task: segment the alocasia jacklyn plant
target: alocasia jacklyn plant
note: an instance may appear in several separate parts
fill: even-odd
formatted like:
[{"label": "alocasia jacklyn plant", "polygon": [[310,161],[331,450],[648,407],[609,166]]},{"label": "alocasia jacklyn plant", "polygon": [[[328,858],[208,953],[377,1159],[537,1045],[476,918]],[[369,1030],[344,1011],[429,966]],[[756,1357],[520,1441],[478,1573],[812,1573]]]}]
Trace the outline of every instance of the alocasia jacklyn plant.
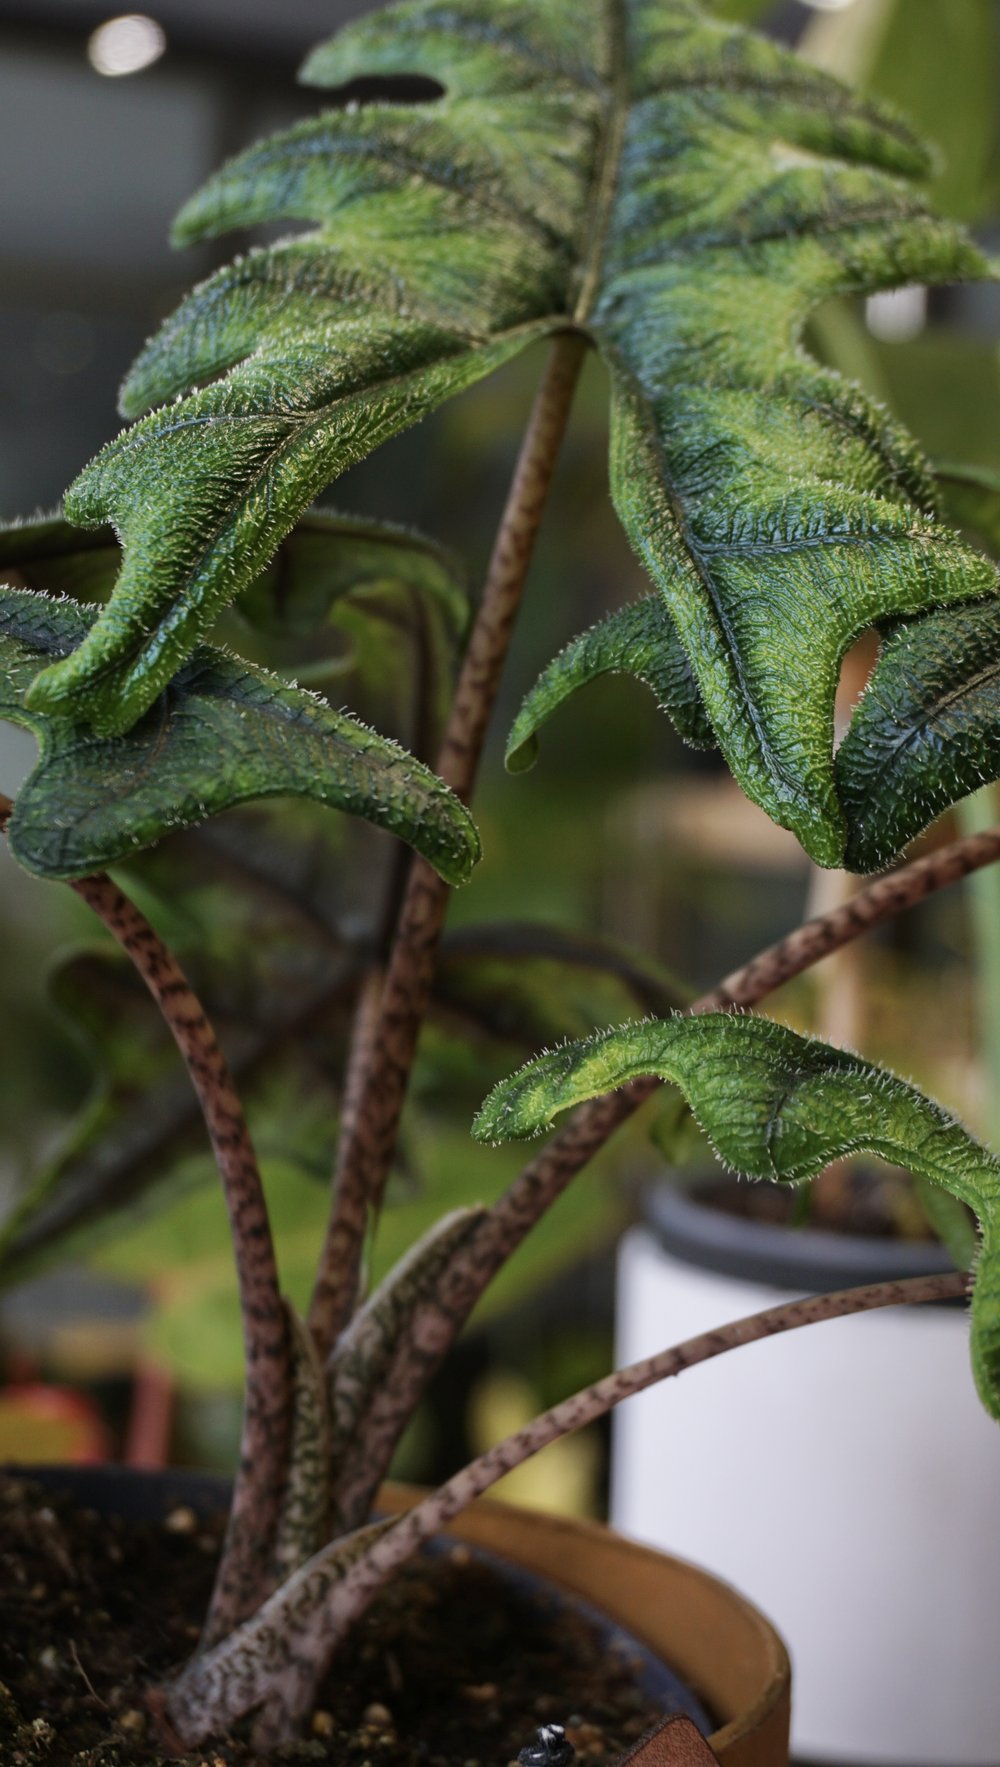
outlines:
[{"label": "alocasia jacklyn plant", "polygon": [[[570,644],[529,691],[509,739],[513,769],[533,759],[541,725],[573,690],[612,669],[637,675],[692,744],[718,745],[742,789],[824,866],[882,869],[943,809],[1000,770],[1000,607],[995,566],[942,519],[945,507],[987,529],[993,487],[950,467],[938,479],[891,416],[803,347],[809,313],[828,297],[987,275],[987,262],[960,229],[929,214],[919,192],[929,156],[904,123],[764,39],[708,17],[688,0],[410,0],[351,25],[308,59],[304,79],[333,93],[328,109],[228,164],[178,217],[178,244],[267,221],[312,222],[312,230],[249,252],[196,289],[144,350],[122,389],[128,426],[69,487],[62,516],[5,533],[0,618],[3,715],[35,733],[40,760],[4,819],[13,853],[31,873],[69,881],[106,924],[158,1005],[186,1062],[226,1192],[241,1286],[247,1359],[244,1448],[218,1581],[198,1652],[158,1696],[166,1723],[189,1744],[252,1712],[262,1746],[295,1733],[342,1634],[391,1570],[452,1513],[529,1453],[652,1381],[749,1339],[849,1311],[964,1292],[968,1272],[802,1301],[656,1357],[561,1404],[398,1521],[370,1522],[371,1500],[409,1415],[486,1285],[576,1173],[662,1081],[678,1087],[729,1167],[793,1183],[862,1148],[904,1165],[978,1216],[971,1359],[982,1402],[1000,1420],[1000,1162],[938,1106],[886,1072],[742,1010],[853,937],[1000,855],[1000,830],[976,835],[898,867],[685,1006],[651,965],[514,926],[492,951],[610,973],[639,1020],[542,1054],[492,1092],[472,1129],[487,1142],[534,1135],[570,1106],[574,1115],[493,1206],[450,1212],[365,1299],[364,1246],[389,1176],[420,1028],[439,1007],[490,1022],[489,941],[441,942],[448,897],[480,858],[468,800],[578,375],[589,349],[604,361],[611,401],[611,497],[651,590]],[[471,618],[451,559],[407,534],[309,509],[347,466],[540,340],[549,350],[482,592]],[[241,1088],[311,1031],[351,1018],[329,1221],[307,1322],[282,1299],[260,1172],[235,1085],[199,994],[222,1019]],[[39,1178],[5,1230],[8,1268],[151,1181],[190,1134],[195,1101],[152,1053],[138,1101],[111,1078],[78,1142]],[[344,835],[309,859],[330,890],[297,895],[289,881],[303,857],[292,805],[277,820],[277,847],[254,848],[254,821],[184,834],[221,811],[276,794],[335,807],[390,831],[415,850],[410,869],[382,879],[383,927],[359,947],[333,903]],[[194,986],[136,904],[101,871],[166,838],[164,857],[202,865],[214,890],[249,889],[227,964],[190,948]],[[402,682],[411,754],[338,710],[332,634],[348,641],[361,703]],[[134,977],[83,953],[65,984],[88,1013],[135,1011]],[[882,641],[870,683],[835,754],[833,700],[844,653],[870,627]],[[312,645],[311,692],[228,648],[240,633],[255,656],[292,638]],[[530,1051],[568,1026],[539,1006],[519,1021]],[[131,1109],[131,1151],[104,1153],[102,1138]]]}]

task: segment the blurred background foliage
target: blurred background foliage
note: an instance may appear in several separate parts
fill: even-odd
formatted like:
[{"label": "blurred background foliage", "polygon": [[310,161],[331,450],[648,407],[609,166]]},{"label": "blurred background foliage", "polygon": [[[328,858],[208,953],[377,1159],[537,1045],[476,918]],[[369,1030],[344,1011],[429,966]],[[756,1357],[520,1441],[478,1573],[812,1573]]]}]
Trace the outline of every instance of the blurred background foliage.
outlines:
[{"label": "blurred background foliage", "polygon": [[[489,1084],[545,1042],[676,1003],[830,898],[794,842],[743,800],[713,755],[686,751],[637,685],[607,678],[571,703],[545,734],[539,766],[516,779],[503,773],[502,743],[522,693],[564,641],[644,588],[607,501],[604,389],[595,363],[586,370],[531,579],[476,806],[486,859],[453,905],[447,953],[413,1091],[391,1195],[371,1251],[375,1276],[446,1208],[496,1194],[518,1169],[517,1153],[474,1148],[466,1124]],[[8,1378],[84,1381],[122,1452],[228,1464],[235,1439],[241,1355],[223,1209],[173,1050],[133,979],[71,891],[28,878],[0,851],[5,1098],[0,1197],[7,1251],[0,1342]],[[192,281],[232,254],[232,242],[171,256],[165,241],[171,215],[225,154],[315,108],[293,76],[307,46],[367,7],[336,0],[157,0],[153,59],[129,73],[103,67],[97,33],[110,14],[91,0],[0,0],[0,115],[7,175],[0,257],[0,520],[52,509],[84,460],[117,429],[115,387],[139,345]],[[402,869],[390,838],[326,812],[286,803],[230,814],[123,869],[123,881],[193,971],[244,1085],[276,1219],[286,1287],[304,1304],[325,1208],[347,1027],[361,978],[382,949]],[[656,1125],[645,1114],[572,1189],[496,1285],[402,1451],[403,1470],[427,1478],[610,1363],[612,1243],[642,1181],[706,1159],[692,1126],[665,1106]],[[717,0],[716,12],[773,31],[812,59],[900,106],[940,150],[936,197],[995,251],[1000,240],[1000,11],[993,0]],[[822,969],[775,1004],[798,1025],[847,1024],[846,1040],[917,1079],[986,1132],[998,1132],[988,1079],[1000,1066],[1000,960],[987,931],[1000,920],[993,879],[937,899],[867,947],[862,961]],[[836,303],[815,316],[809,346],[896,409],[933,458],[1000,474],[1000,293],[989,285],[878,297],[864,309]],[[363,518],[409,523],[446,545],[475,595],[540,363],[529,355],[344,476],[326,501]],[[220,635],[259,660],[287,669],[413,745],[413,657],[441,682],[457,637],[440,626],[429,649],[408,608],[376,585],[325,627],[321,645],[267,621],[267,583]],[[563,1444],[526,1483],[529,1499],[599,1509],[604,1456],[599,1440],[566,1459]],[[0,788],[13,795],[34,751],[24,732],[0,731]],[[0,1450],[45,1451],[45,1438],[0,1408]],[[392,647],[371,644],[373,611]],[[919,1208],[902,1225],[922,1232]]]}]

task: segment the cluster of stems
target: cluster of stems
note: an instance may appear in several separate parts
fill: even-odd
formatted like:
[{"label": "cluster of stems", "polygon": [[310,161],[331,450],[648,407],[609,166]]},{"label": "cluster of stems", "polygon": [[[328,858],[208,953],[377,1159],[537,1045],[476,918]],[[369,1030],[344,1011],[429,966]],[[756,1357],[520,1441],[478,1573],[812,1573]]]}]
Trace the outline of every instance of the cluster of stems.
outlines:
[{"label": "cluster of stems", "polygon": [[[263,1186],[242,1108],[211,1025],[174,957],[122,891],[106,877],[89,877],[73,885],[131,958],[177,1042],[201,1107],[228,1204],[239,1281],[246,1354],[245,1419],[230,1523],[199,1655],[214,1661],[251,1616],[277,1597],[269,1547],[289,1476],[295,1370],[287,1310],[282,1299]],[[266,1663],[241,1691],[242,1705],[227,1710],[210,1675],[204,1700],[166,1702],[184,1741],[194,1741],[255,1704],[273,1715],[260,1740],[281,1740],[306,1716],[337,1643],[386,1578],[447,1520],[516,1465],[557,1437],[583,1426],[641,1388],[753,1340],[852,1312],[961,1294],[968,1279],[960,1272],[794,1301],[669,1349],[572,1396],[475,1462],[364,1548],[311,1618],[295,1687],[274,1699]],[[319,1364],[334,1357],[359,1303],[366,1235],[383,1198],[418,1040],[431,990],[450,889],[420,857],[412,860],[386,967],[369,975],[359,997],[348,1067],[331,1209],[308,1322]],[[376,1483],[414,1406],[487,1284],[576,1174],[659,1085],[650,1077],[581,1106],[492,1208],[480,1210],[451,1244],[430,1291],[422,1293],[366,1416],[362,1460],[368,1475],[351,1491],[355,1522],[363,1521]],[[554,341],[525,435],[463,663],[437,769],[464,801],[470,799],[510,639],[586,348],[582,335],[569,330]],[[686,1009],[693,1013],[754,1005],[786,981],[928,895],[1000,858],[1000,828],[962,838],[880,879],[761,953]]]}]

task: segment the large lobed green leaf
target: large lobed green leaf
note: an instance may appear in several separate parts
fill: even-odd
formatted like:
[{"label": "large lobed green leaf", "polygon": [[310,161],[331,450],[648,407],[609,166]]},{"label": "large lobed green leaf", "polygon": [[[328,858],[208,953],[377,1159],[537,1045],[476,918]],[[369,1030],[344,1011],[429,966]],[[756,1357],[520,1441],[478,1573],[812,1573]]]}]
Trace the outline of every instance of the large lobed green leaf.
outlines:
[{"label": "large lobed green leaf", "polygon": [[904,125],[770,43],[704,15],[688,0],[413,0],[354,23],[310,58],[304,77],[335,88],[369,75],[428,75],[443,91],[432,103],[347,105],[305,122],[231,162],[181,214],[176,236],[184,242],[264,221],[311,219],[315,232],[249,254],[195,291],[143,353],[124,387],[128,415],[167,402],[105,449],[71,489],[66,508],[82,524],[112,521],[126,543],[125,565],[111,605],[77,653],[44,673],[31,699],[117,733],[135,721],[188,654],[219,607],[244,590],[321,486],[374,447],[548,332],[580,327],[602,353],[612,379],[612,494],[628,535],[667,606],[717,738],[745,789],[825,864],[842,859],[846,830],[833,779],[832,704],[840,658],[865,625],[994,592],[995,570],[937,522],[933,485],[913,445],[877,405],[807,357],[799,341],[809,310],[832,295],[984,273],[984,260],[954,227],[930,220],[913,186],[930,162]]},{"label": "large lobed green leaf", "polygon": [[971,1137],[956,1119],[909,1084],[851,1054],[811,1040],[771,1021],[745,1016],[712,1014],[635,1023],[562,1047],[534,1061],[492,1091],[472,1129],[479,1140],[504,1141],[543,1132],[559,1111],[652,1073],[679,1086],[723,1161],[734,1170],[752,1177],[796,1181],[815,1176],[829,1164],[856,1152],[869,1152],[907,1168],[969,1206],[977,1216],[983,1232],[972,1309],[972,1359],[977,1385],[986,1408],[1000,1421],[1000,1160]]},{"label": "large lobed green leaf", "polygon": [[13,853],[29,869],[52,879],[79,876],[119,860],[165,835],[246,801],[274,795],[297,795],[359,815],[407,840],[453,883],[466,879],[479,856],[478,836],[468,812],[442,782],[404,751],[316,697],[222,651],[201,645],[145,714],[124,736],[100,738],[63,719],[24,709],[23,695],[45,661],[65,656],[81,643],[99,615],[97,607],[52,599],[28,590],[0,588],[0,716],[29,727],[37,736],[42,756],[19,793],[8,831]]}]

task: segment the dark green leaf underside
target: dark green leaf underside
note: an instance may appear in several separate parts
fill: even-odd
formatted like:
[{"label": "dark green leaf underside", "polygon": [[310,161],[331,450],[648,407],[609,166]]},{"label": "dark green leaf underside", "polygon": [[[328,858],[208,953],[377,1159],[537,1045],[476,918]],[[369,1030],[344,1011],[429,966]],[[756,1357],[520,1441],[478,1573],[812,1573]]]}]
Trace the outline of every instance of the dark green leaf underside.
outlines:
[{"label": "dark green leaf underside", "polygon": [[24,710],[23,695],[44,662],[67,655],[85,636],[99,615],[96,608],[47,598],[26,590],[0,589],[0,716],[33,729],[40,746],[40,761],[19,794],[8,832],[14,853],[28,869],[49,877],[73,877],[111,864],[177,830],[254,798],[293,794],[360,815],[408,841],[454,883],[468,876],[479,855],[478,837],[468,812],[434,775],[399,748],[307,693],[221,651],[200,646],[177,677],[126,736],[100,739],[63,720]]},{"label": "dark green leaf underside", "polygon": [[825,864],[842,858],[846,830],[833,779],[833,697],[841,656],[864,626],[992,592],[994,570],[935,520],[935,489],[914,447],[877,405],[806,357],[798,341],[810,310],[831,295],[982,274],[985,262],[956,229],[929,219],[910,181],[927,173],[927,156],[901,123],[770,43],[703,16],[688,0],[417,0],[355,22],[311,57],[305,77],[333,87],[366,75],[418,73],[445,91],[434,103],[345,107],[306,121],[230,163],[184,211],[176,232],[185,241],[281,218],[314,221],[317,231],[249,254],[196,290],[142,354],[124,389],[129,414],[177,397],[111,444],[74,485],[66,506],[81,523],[115,522],[127,552],[113,604],[76,655],[44,674],[32,699],[118,732],[146,708],[225,602],[244,591],[318,489],[378,444],[542,336],[569,324],[584,328],[607,362],[612,386],[612,494],[629,537],[670,611],[716,737],[745,789]]},{"label": "dark green leaf underside", "polygon": [[930,821],[958,800],[1000,776],[1000,599],[903,622],[888,638],[835,762],[849,829],[846,865],[864,873],[888,864]]},{"label": "dark green leaf underside", "polygon": [[[437,754],[452,693],[456,660],[468,621],[468,601],[457,562],[447,551],[416,532],[390,524],[375,523],[329,510],[313,509],[302,517],[240,603],[239,618],[229,617],[224,639],[254,651],[253,660],[285,673],[303,675],[338,704],[346,698],[350,710],[428,762]],[[13,586],[90,601],[105,601],[112,591],[123,557],[111,527],[87,531],[58,515],[0,528],[0,578]]]},{"label": "dark green leaf underside", "polygon": [[812,1177],[834,1161],[864,1150],[903,1166],[973,1209],[981,1224],[982,1239],[973,1304],[973,1365],[981,1397],[993,1416],[1000,1419],[1000,1161],[938,1105],[900,1079],[848,1053],[808,1039],[768,1020],[719,1014],[638,1023],[565,1046],[534,1061],[492,1091],[474,1124],[478,1140],[510,1140],[543,1132],[558,1112],[650,1073],[679,1086],[723,1162],[750,1177],[797,1181]]},{"label": "dark green leaf underside", "polygon": [[[335,600],[357,589],[390,582],[403,582],[436,602],[450,627],[461,634],[467,621],[468,605],[458,561],[445,549],[415,531],[390,523],[378,523],[330,509],[308,509],[278,549],[243,604],[243,614],[265,629],[282,634],[291,629],[304,635],[314,630]],[[120,545],[111,526],[82,529],[58,513],[0,527],[0,572],[11,585],[86,601],[103,601],[112,590],[122,562]]]}]

